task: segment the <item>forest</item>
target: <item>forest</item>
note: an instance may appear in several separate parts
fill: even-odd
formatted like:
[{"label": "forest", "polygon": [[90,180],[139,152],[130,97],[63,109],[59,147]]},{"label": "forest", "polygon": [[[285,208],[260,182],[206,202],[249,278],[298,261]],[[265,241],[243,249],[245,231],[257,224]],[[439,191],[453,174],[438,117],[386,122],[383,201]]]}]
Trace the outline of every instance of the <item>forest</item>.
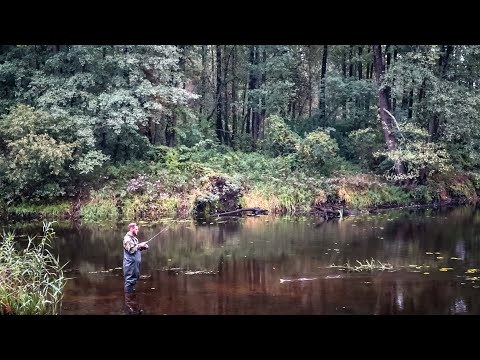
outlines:
[{"label": "forest", "polygon": [[480,75],[480,45],[262,45],[0,45],[0,212],[2,217],[60,217],[92,222],[125,219],[153,219],[215,214],[243,208],[259,208],[274,214],[331,214],[391,207],[474,202],[480,189],[480,136],[478,79]]}]

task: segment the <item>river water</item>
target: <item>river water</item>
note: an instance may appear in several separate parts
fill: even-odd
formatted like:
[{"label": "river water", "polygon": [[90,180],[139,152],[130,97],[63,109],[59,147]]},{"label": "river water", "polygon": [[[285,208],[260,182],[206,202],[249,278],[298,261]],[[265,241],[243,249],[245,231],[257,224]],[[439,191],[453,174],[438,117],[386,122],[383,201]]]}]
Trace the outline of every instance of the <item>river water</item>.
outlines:
[{"label": "river water", "polygon": [[[166,227],[166,231],[150,242],[150,249],[142,253],[141,277],[134,296],[125,297],[123,289],[122,258],[122,239],[128,229],[126,224],[102,225],[82,225],[56,222],[53,226],[56,233],[54,251],[66,265],[66,275],[70,278],[66,284],[61,313],[65,315],[94,314],[98,315],[138,313],[160,315],[322,315],[467,314],[480,314],[480,210],[472,205],[450,208],[411,210],[392,210],[374,215],[368,214],[327,221],[313,217],[290,217],[256,216],[240,218],[221,218],[211,221],[175,221],[152,224],[140,224],[139,239],[144,242]],[[17,234],[41,233],[42,223],[2,225],[5,229],[15,227]]]}]

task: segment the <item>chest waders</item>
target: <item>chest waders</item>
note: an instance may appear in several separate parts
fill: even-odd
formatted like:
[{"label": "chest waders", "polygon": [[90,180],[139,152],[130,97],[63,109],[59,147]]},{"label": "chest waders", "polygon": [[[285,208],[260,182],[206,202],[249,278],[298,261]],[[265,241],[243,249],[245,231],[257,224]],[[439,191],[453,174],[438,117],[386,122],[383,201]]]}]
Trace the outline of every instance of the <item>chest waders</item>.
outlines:
[{"label": "chest waders", "polygon": [[[126,292],[134,292],[134,287],[140,276],[141,252],[142,251],[138,250],[133,254],[131,254],[124,249],[123,270],[124,273],[125,289]],[[138,240],[132,237],[135,245],[138,245]]]}]

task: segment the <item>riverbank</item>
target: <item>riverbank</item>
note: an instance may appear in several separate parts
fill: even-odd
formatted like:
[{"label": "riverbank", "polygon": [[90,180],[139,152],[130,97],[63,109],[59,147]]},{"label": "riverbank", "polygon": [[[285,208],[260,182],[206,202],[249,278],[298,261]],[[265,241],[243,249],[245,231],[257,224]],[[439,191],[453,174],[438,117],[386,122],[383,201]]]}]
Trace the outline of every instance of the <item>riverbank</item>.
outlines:
[{"label": "riverbank", "polygon": [[326,217],[338,217],[360,212],[375,212],[394,208],[417,207],[431,207],[456,204],[475,203],[480,191],[476,174],[460,173],[433,177],[425,184],[396,185],[375,174],[347,174],[329,177],[311,176],[302,171],[276,172],[268,168],[263,174],[253,168],[251,172],[223,171],[192,163],[182,168],[154,171],[150,168],[139,174],[129,174],[128,166],[120,167],[116,176],[107,175],[95,186],[87,186],[75,197],[60,200],[47,204],[22,203],[5,208],[2,215],[3,219],[66,219],[90,223],[109,221],[157,221],[161,219],[183,219],[193,216],[205,217],[242,208],[259,208],[275,215],[303,215],[308,214]]}]

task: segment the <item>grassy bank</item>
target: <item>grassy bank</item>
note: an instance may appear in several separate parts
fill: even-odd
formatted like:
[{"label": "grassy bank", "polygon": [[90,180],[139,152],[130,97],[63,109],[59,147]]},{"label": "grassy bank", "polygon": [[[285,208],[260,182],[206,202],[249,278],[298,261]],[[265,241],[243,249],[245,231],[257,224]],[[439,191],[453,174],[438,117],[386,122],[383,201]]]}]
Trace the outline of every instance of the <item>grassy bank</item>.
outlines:
[{"label": "grassy bank", "polygon": [[456,172],[430,177],[426,183],[403,186],[388,181],[381,175],[362,172],[361,168],[343,160],[328,169],[305,167],[293,156],[270,157],[257,153],[243,153],[218,149],[170,148],[158,148],[157,157],[153,162],[133,162],[105,168],[104,173],[82,198],[73,200],[70,204],[65,201],[47,205],[22,204],[8,208],[8,212],[15,216],[69,217],[76,216],[86,223],[122,220],[157,220],[161,218],[184,218],[196,213],[205,214],[226,211],[239,207],[260,207],[274,214],[289,214],[294,215],[310,213],[315,207],[343,203],[348,209],[363,210],[390,207],[437,204],[447,202],[475,202],[480,191],[480,175],[474,173]]}]

